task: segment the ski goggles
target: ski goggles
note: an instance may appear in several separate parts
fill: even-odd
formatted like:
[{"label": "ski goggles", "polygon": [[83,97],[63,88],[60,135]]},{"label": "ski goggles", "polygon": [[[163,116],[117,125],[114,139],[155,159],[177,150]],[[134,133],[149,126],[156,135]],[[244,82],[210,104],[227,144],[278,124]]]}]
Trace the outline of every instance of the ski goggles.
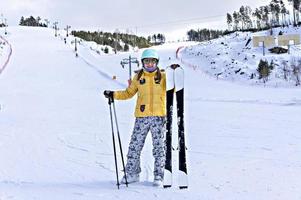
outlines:
[{"label": "ski goggles", "polygon": [[142,60],[143,64],[150,64],[150,63],[154,64],[158,62],[157,59],[153,58],[146,58]]}]

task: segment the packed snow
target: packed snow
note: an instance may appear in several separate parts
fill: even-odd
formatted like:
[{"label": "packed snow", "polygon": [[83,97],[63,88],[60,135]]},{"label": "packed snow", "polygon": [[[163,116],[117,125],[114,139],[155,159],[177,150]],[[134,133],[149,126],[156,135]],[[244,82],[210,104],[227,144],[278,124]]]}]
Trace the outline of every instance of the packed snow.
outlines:
[{"label": "packed snow", "polygon": [[[74,53],[73,37],[68,38],[66,45],[62,37],[54,37],[54,31],[46,28],[10,27],[8,36],[4,36],[2,28],[0,33],[11,44],[13,53],[7,66],[0,75],[0,200],[27,200],[40,199],[47,200],[84,199],[88,200],[105,199],[121,199],[125,200],[144,199],[182,199],[197,200],[201,199],[228,200],[238,199],[251,200],[282,199],[301,200],[301,165],[300,156],[301,138],[300,134],[301,124],[301,87],[266,87],[258,85],[241,84],[241,80],[233,81],[217,80],[203,69],[211,66],[200,57],[194,59],[200,67],[195,68],[192,60],[186,59],[188,48],[199,48],[203,54],[207,54],[211,48],[201,50],[200,46],[192,47],[193,43],[173,43],[155,47],[160,53],[160,65],[163,69],[172,62],[176,62],[175,55],[179,46],[189,46],[179,51],[179,58],[186,62],[182,65],[185,71],[185,122],[187,146],[189,186],[188,190],[179,190],[177,186],[177,137],[174,133],[173,145],[174,149],[174,186],[169,189],[152,187],[153,173],[153,163],[151,139],[149,135],[142,154],[141,167],[141,182],[117,189],[108,104],[102,93],[105,89],[124,89],[127,85],[129,66],[122,67],[119,61],[130,56],[139,58],[142,50],[136,52],[100,55],[87,45],[78,45],[78,58]],[[135,98],[127,101],[116,101],[116,108],[124,153],[126,153],[134,121],[134,110]],[[6,60],[7,54],[1,53],[0,61]],[[120,158],[119,160],[120,177],[122,176]],[[133,71],[139,68],[133,64]]]}]

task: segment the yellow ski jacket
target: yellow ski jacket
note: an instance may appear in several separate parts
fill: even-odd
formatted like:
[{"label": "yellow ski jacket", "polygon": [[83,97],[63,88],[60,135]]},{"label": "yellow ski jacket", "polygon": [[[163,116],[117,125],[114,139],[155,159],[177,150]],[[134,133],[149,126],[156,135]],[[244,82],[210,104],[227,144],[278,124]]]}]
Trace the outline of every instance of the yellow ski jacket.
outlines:
[{"label": "yellow ski jacket", "polygon": [[159,82],[156,78],[157,71],[149,73],[150,72],[143,71],[141,77],[137,81],[138,74],[135,75],[131,83],[127,89],[123,91],[114,91],[114,99],[119,100],[124,100],[129,99],[137,93],[138,94],[135,111],[135,117],[159,116],[166,116],[166,75],[164,71],[161,71],[161,79]]}]

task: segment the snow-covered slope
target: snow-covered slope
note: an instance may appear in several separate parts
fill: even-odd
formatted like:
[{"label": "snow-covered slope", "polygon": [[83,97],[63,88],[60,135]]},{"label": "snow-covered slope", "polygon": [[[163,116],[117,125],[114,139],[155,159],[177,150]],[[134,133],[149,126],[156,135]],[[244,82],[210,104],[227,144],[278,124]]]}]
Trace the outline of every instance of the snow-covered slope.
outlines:
[{"label": "snow-covered slope", "polygon": [[[153,162],[150,136],[143,151],[141,163],[142,167],[141,182],[117,190],[115,183],[115,173],[108,105],[101,92],[106,89],[121,89],[127,87],[128,69],[120,67],[120,61],[130,55],[127,53],[112,55],[96,55],[91,53],[90,47],[79,46],[79,57],[75,57],[73,49],[59,38],[55,38],[52,30],[42,28],[10,27],[10,35],[5,38],[12,44],[13,53],[10,62],[0,76],[0,199],[28,200],[35,199],[51,200],[56,199],[84,199],[88,200],[99,199],[187,199],[191,200],[208,199],[224,200],[241,199],[259,200],[274,199],[281,200],[286,199],[295,200],[300,199],[301,177],[300,147],[301,143],[300,130],[301,88],[268,88],[240,85],[225,81],[217,81],[201,71],[185,65],[185,123],[187,137],[189,185],[189,190],[179,190],[176,186],[170,189],[154,188],[151,183]],[[127,101],[116,101],[116,107],[124,151],[126,153],[134,121],[133,115],[135,99]],[[177,48],[186,44],[170,44],[157,47],[160,55],[162,69],[170,62],[169,57],[174,58]],[[139,57],[140,52],[130,54]],[[173,147],[177,146],[175,137]],[[173,154],[176,159],[177,150]],[[178,166],[174,162],[174,170]],[[115,74],[116,80],[111,79]]]},{"label": "snow-covered slope", "polygon": [[[267,48],[265,51],[265,55],[264,57],[262,47],[253,47],[253,40],[247,44],[249,39],[253,39],[253,36],[265,36],[270,34],[270,30],[256,33],[246,32],[238,32],[213,40],[201,43],[197,45],[186,48],[182,56],[183,62],[187,62],[193,67],[203,71],[209,75],[218,79],[239,82],[240,84],[263,85],[263,81],[258,79],[258,74],[257,70],[260,59],[266,60],[270,63],[273,59],[274,69],[269,78],[269,81],[264,85],[275,87],[294,87],[296,82],[296,81],[293,75],[289,76],[288,80],[284,79],[283,63],[285,62],[288,66],[292,64],[293,60],[297,65],[301,54],[301,45],[290,46],[290,54],[281,54],[279,55],[270,53]],[[301,29],[290,27],[288,28],[279,28],[273,29],[274,36],[277,36],[280,31],[284,34],[301,34]],[[301,70],[300,68],[299,76],[301,76]],[[291,70],[289,66],[287,70]]]}]

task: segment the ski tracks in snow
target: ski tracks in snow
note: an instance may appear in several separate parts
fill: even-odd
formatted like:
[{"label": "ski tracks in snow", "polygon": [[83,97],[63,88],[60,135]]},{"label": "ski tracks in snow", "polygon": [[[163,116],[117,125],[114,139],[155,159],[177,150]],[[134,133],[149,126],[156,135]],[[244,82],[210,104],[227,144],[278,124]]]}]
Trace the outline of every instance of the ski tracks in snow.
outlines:
[{"label": "ski tracks in snow", "polygon": [[0,74],[3,72],[10,60],[12,53],[12,47],[10,43],[4,38],[1,36],[0,37],[1,40],[0,41],[3,40],[9,47],[9,52],[7,57],[3,65],[0,65]]},{"label": "ski tracks in snow", "polygon": [[123,87],[127,87],[127,85],[119,81],[114,80],[114,81],[112,80],[112,76],[111,76],[103,71],[102,71],[97,67],[91,63],[83,57],[80,58],[90,67],[103,77],[113,82],[114,83],[116,83],[120,86]]}]

